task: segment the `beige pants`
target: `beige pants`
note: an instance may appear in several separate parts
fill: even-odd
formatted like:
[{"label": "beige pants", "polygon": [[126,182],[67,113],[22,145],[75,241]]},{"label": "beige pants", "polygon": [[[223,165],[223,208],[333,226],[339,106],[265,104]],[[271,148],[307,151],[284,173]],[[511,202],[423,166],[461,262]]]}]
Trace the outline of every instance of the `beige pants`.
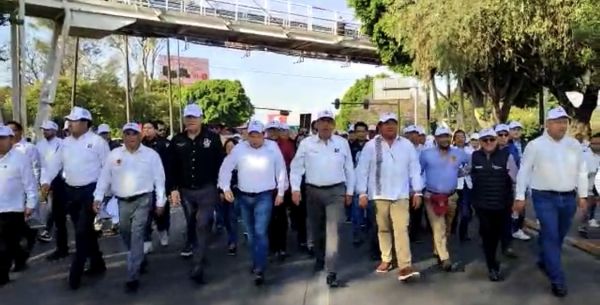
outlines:
[{"label": "beige pants", "polygon": [[437,254],[442,261],[450,258],[447,248],[446,220],[446,215],[438,216],[434,211],[429,200],[429,198],[425,197],[425,206],[428,217],[432,230],[433,235],[433,239],[434,253]]},{"label": "beige pants", "polygon": [[385,200],[375,200],[376,216],[376,220],[378,228],[378,235],[381,257],[383,262],[391,263],[393,258],[392,251],[395,246],[396,256],[398,266],[401,270],[412,265],[411,260],[411,255],[409,238],[408,234],[409,216],[409,201],[405,199],[395,201]]},{"label": "beige pants", "polygon": [[446,235],[448,238],[451,234],[451,231],[455,215],[456,215],[457,207],[458,195],[455,194],[449,197],[449,205],[447,214],[445,215],[446,231]]}]

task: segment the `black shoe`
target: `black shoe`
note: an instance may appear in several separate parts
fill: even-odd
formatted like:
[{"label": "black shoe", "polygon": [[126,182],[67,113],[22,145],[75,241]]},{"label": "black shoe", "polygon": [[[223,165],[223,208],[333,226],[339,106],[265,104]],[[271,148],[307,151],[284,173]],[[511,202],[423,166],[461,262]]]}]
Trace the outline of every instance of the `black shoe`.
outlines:
[{"label": "black shoe", "polygon": [[69,255],[68,251],[62,251],[56,250],[47,256],[46,259],[48,261],[56,261],[69,256]]},{"label": "black shoe", "polygon": [[562,298],[562,297],[566,297],[568,295],[568,291],[566,285],[552,284],[552,292],[554,295],[554,296]]},{"label": "black shoe", "polygon": [[84,275],[89,276],[93,276],[100,275],[106,272],[107,269],[105,264],[103,260],[102,260],[95,263],[91,264],[90,268],[84,270]]},{"label": "black shoe", "polygon": [[278,262],[283,263],[286,259],[288,256],[288,254],[284,251],[280,251],[276,252],[276,257],[278,261]]},{"label": "black shoe", "polygon": [[231,256],[236,256],[237,254],[237,247],[233,246],[230,246],[228,249],[228,255]]},{"label": "black shoe", "polygon": [[256,286],[260,286],[264,284],[264,276],[263,272],[256,272],[255,275],[254,282]]},{"label": "black shoe", "polygon": [[327,285],[331,288],[336,288],[340,286],[339,282],[338,282],[336,273],[335,273],[332,272],[327,275],[327,280],[326,278]]},{"label": "black shoe", "polygon": [[439,265],[442,270],[446,272],[451,272],[453,270],[453,266],[451,261],[448,259],[447,259],[440,262]]},{"label": "black shoe", "polygon": [[1,287],[9,283],[10,281],[9,277],[7,276],[5,277],[0,278],[0,287]]},{"label": "black shoe", "polygon": [[512,248],[506,248],[508,249],[504,249],[502,253],[503,253],[504,256],[511,259],[515,259],[519,257],[518,256]]},{"label": "black shoe", "polygon": [[23,262],[24,263],[15,263],[15,265],[12,271],[15,272],[22,272],[28,269],[28,267],[27,263]]},{"label": "black shoe", "polygon": [[138,291],[139,285],[139,281],[137,280],[133,280],[131,281],[127,281],[125,284],[125,292],[128,293],[135,293]]},{"label": "black shoe", "polygon": [[314,248],[309,246],[307,246],[306,252],[311,258],[315,256]]},{"label": "black shoe", "polygon": [[503,276],[502,275],[499,270],[490,270],[488,275],[490,280],[490,281],[495,282],[499,282],[504,280]]},{"label": "black shoe", "polygon": [[315,272],[319,272],[324,270],[324,266],[325,264],[323,260],[321,260],[317,259],[314,266],[314,270]]},{"label": "black shoe", "polygon": [[362,240],[358,235],[357,233],[353,238],[353,242],[352,243],[354,247],[359,247],[363,242]]},{"label": "black shoe", "polygon": [[140,266],[140,274],[146,274],[148,271],[148,260],[145,258],[144,258]]},{"label": "black shoe", "polygon": [[193,254],[193,247],[190,245],[186,245],[182,250],[179,255],[185,258],[188,258],[192,256]]},{"label": "black shoe", "polygon": [[205,283],[204,279],[204,275],[202,267],[198,266],[195,266],[192,270],[190,277],[192,280],[198,284],[203,284]]},{"label": "black shoe", "polygon": [[70,273],[68,280],[69,286],[72,290],[76,290],[80,288],[81,284],[81,278],[82,277],[71,274]]}]

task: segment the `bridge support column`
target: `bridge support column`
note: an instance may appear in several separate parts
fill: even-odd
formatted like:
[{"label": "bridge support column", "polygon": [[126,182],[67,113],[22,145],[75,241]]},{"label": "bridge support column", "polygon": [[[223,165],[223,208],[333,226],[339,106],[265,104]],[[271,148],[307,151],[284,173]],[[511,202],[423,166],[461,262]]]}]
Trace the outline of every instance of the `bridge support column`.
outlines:
[{"label": "bridge support column", "polygon": [[24,81],[23,72],[24,68],[23,59],[25,55],[24,41],[25,37],[24,26],[24,5],[20,4],[18,13],[13,13],[10,18],[11,28],[11,60],[12,82],[12,119],[21,123],[25,128],[27,125],[27,111],[23,87]]},{"label": "bridge support column", "polygon": [[47,120],[51,117],[52,107],[55,97],[60,74],[60,70],[63,59],[69,32],[71,19],[71,13],[70,9],[66,8],[64,18],[62,22],[55,22],[51,43],[51,49],[47,63],[45,68],[45,72],[40,93],[40,98],[35,121],[35,125],[36,139],[39,135],[39,128],[44,120]]}]

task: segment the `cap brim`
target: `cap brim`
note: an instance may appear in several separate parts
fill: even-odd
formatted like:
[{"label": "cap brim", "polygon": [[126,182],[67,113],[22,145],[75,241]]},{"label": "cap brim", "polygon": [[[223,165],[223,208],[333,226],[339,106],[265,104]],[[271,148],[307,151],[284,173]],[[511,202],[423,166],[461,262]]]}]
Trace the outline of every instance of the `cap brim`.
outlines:
[{"label": "cap brim", "polygon": [[[129,131],[133,131],[139,133],[142,131],[136,129],[130,128],[126,128],[122,130],[124,132]],[[105,131],[103,132],[98,132],[101,133],[107,132]]]},{"label": "cap brim", "polygon": [[450,136],[450,133],[445,132],[443,133],[437,134],[435,135],[436,137],[441,136]]},{"label": "cap brim", "polygon": [[318,120],[334,120],[334,118],[329,116],[324,116],[317,119]]},{"label": "cap brim", "polygon": [[564,116],[561,116],[553,118],[547,118],[547,120],[556,120],[565,118],[570,119],[571,119],[571,116],[567,115],[562,115]]},{"label": "cap brim", "polygon": [[385,120],[379,120],[379,123],[386,123],[390,121],[394,121],[394,122],[398,123],[398,120],[393,118],[389,118]]}]

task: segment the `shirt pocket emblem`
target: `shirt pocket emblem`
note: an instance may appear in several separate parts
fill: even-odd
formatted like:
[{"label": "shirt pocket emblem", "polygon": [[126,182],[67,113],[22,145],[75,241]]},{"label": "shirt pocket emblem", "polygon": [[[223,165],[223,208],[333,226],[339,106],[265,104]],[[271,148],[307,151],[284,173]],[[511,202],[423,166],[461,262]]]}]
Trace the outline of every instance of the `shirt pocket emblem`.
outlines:
[{"label": "shirt pocket emblem", "polygon": [[116,165],[119,166],[122,164],[122,160],[121,159],[117,159],[115,162]]},{"label": "shirt pocket emblem", "polygon": [[334,153],[339,153],[340,151],[340,149],[339,148],[335,148],[334,151]]},{"label": "shirt pocket emblem", "polygon": [[87,146],[88,149],[91,149],[93,145],[90,143],[88,143]]},{"label": "shirt pocket emblem", "polygon": [[205,148],[209,148],[211,143],[211,140],[207,138],[205,138],[203,142],[203,147]]}]

